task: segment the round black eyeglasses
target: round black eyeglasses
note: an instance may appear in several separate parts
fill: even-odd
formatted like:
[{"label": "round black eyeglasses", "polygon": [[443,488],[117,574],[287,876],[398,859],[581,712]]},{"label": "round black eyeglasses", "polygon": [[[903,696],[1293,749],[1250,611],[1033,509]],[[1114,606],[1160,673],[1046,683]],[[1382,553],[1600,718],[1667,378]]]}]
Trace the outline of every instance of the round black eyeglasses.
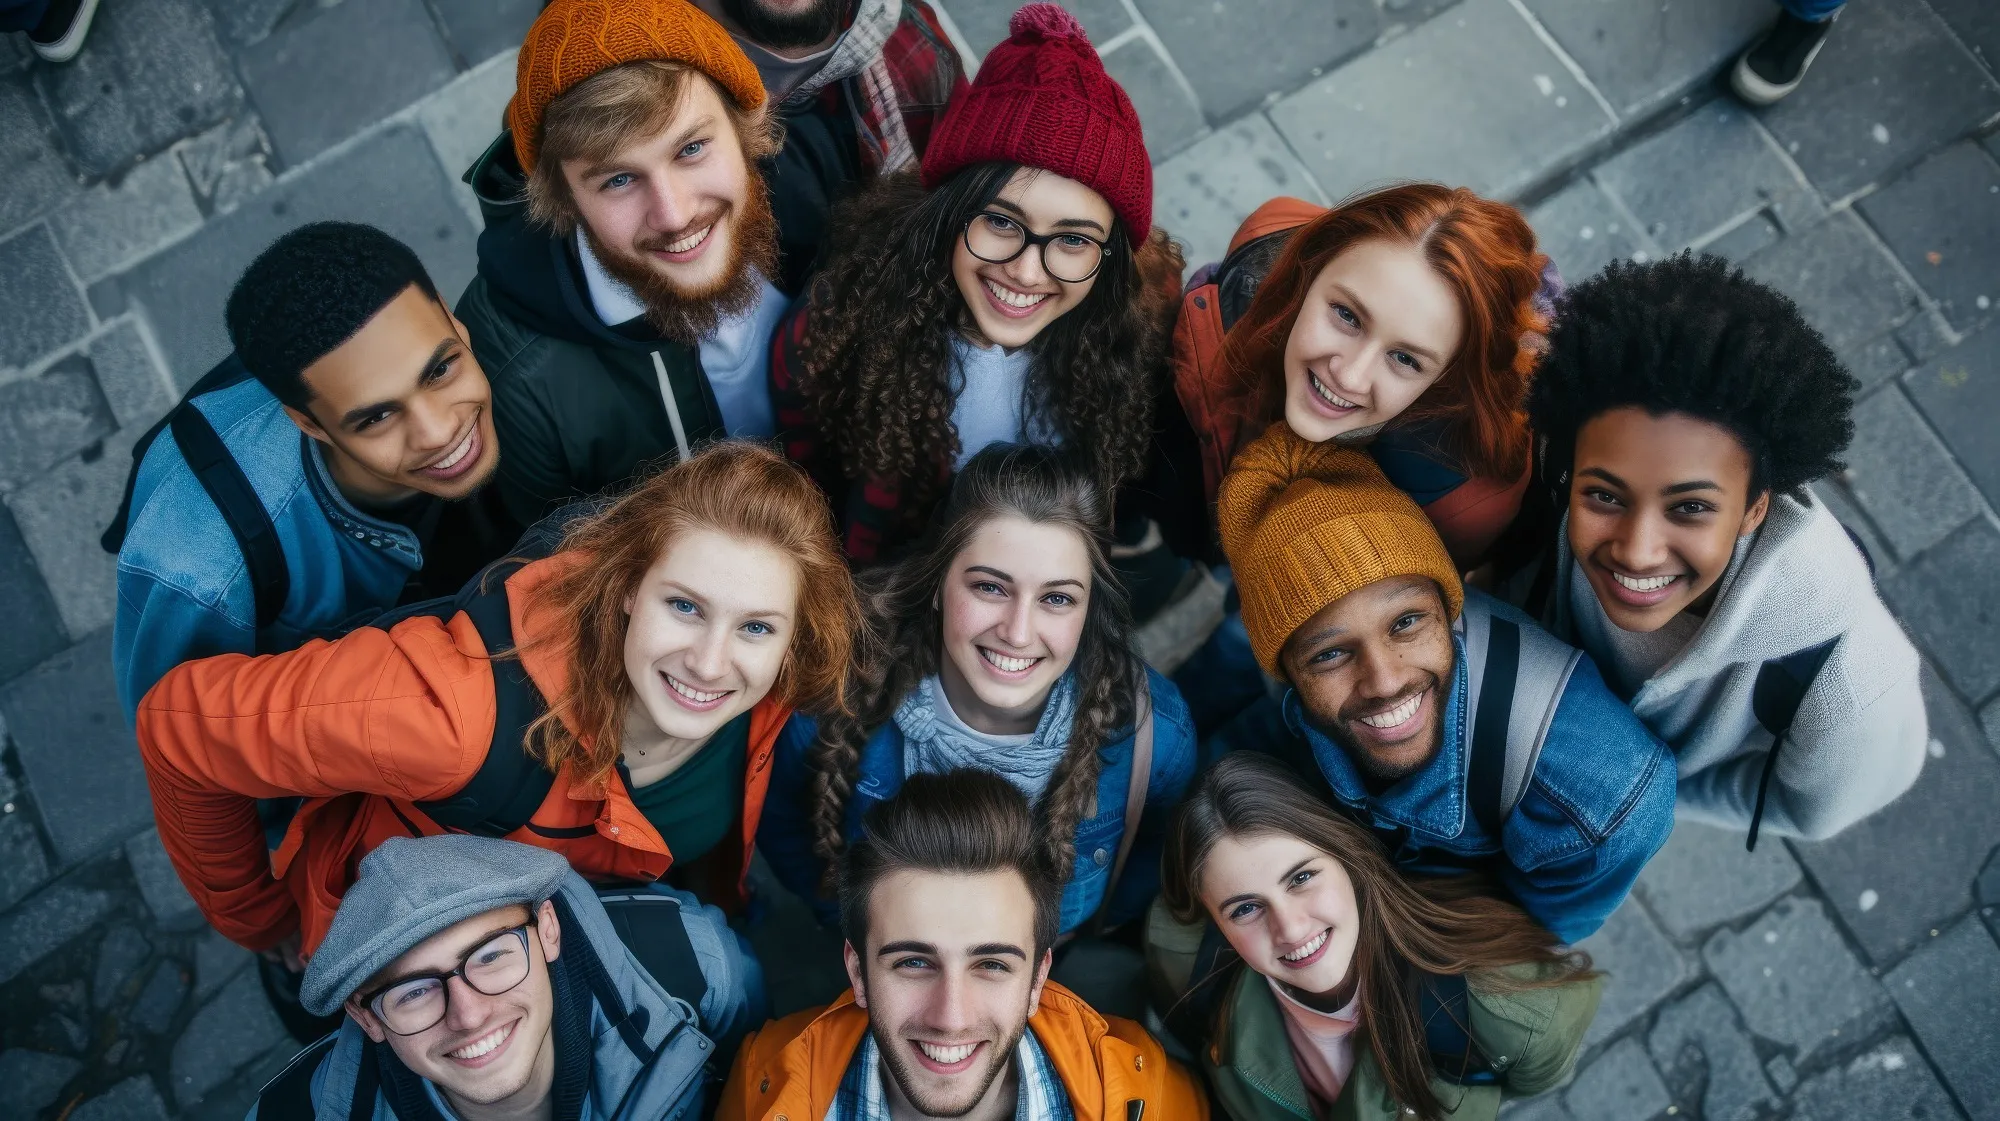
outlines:
[{"label": "round black eyeglasses", "polygon": [[974,257],[987,263],[1004,264],[1014,260],[1030,247],[1037,247],[1043,268],[1052,278],[1065,283],[1081,283],[1090,279],[1111,251],[1106,244],[1090,236],[1069,231],[1040,234],[1032,234],[1016,219],[991,211],[984,211],[967,221],[963,235],[964,244]]},{"label": "round black eyeglasses", "polygon": [[532,965],[527,931],[533,921],[503,932],[471,950],[452,971],[407,977],[374,992],[362,1002],[393,1033],[403,1036],[417,1035],[441,1022],[449,1008],[448,980],[456,975],[475,991],[488,996],[498,996],[518,986],[529,975]]}]

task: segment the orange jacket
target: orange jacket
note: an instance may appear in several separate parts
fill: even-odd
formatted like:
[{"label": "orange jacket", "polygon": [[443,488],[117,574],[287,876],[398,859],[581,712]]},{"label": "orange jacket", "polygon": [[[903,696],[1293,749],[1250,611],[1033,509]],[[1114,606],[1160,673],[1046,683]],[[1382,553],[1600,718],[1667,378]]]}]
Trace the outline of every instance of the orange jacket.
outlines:
[{"label": "orange jacket", "polygon": [[[472,620],[462,611],[447,619],[423,616],[266,656],[224,655],[178,665],[149,691],[138,708],[137,733],[161,838],[184,884],[219,932],[250,949],[265,950],[299,929],[307,954],[318,945],[363,856],[390,836],[444,833],[415,803],[448,798],[466,786],[487,758],[497,717],[493,663]],[[565,765],[528,823],[508,838],[560,852],[588,879],[653,881],[666,873],[674,857],[634,803],[622,778],[581,783]],[[727,907],[740,903],[768,781],[772,750],[791,709],[768,696],[752,710],[740,844],[713,852],[714,901]],[[515,640],[526,647],[548,621],[523,609],[526,593],[577,558],[560,554],[521,567],[504,583]],[[254,800],[300,796],[307,798],[275,854],[268,851]],[[563,688],[568,670],[564,650],[528,648],[520,659],[531,684],[546,696]]]},{"label": "orange jacket", "polygon": [[[1204,1121],[1209,1113],[1206,1096],[1187,1071],[1167,1057],[1160,1044],[1135,1021],[1101,1015],[1061,985],[1049,982],[1029,1025],[1067,1089],[1076,1121],[1128,1121],[1128,1102],[1143,1099],[1146,1121]],[[771,1022],[744,1040],[715,1116],[717,1121],[818,1121],[828,1113],[852,1057],[868,1027],[867,1013],[854,1003],[851,989],[833,1004]]]}]

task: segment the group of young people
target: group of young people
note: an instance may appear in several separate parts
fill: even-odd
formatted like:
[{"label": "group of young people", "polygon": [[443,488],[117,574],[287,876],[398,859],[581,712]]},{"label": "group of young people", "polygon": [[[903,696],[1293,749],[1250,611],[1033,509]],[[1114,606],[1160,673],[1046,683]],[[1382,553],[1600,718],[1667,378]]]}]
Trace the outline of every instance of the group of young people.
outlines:
[{"label": "group of young people", "polygon": [[[319,222],[284,235],[245,271],[226,307],[233,352],[143,442],[121,524],[114,654],[169,857],[211,924],[253,951],[287,1027],[318,1042],[260,1095],[256,1118],[735,1118],[1480,1118],[1562,1081],[1577,1057],[1603,981],[1571,947],[1606,920],[1681,817],[1765,836],[1827,837],[1887,804],[1916,779],[1927,741],[1916,654],[1874,592],[1869,558],[1807,486],[1840,466],[1855,383],[1789,299],[1709,256],[1615,265],[1566,289],[1515,208],[1441,185],[1398,185],[1325,207],[1273,199],[1184,284],[1178,246],[1152,222],[1151,167],[1133,105],[1065,11],[1030,3],[970,80],[922,0],[772,6],[760,0],[552,0],[525,39],[503,132],[467,175],[487,211],[476,280],[450,307],[409,249],[369,226]],[[845,995],[776,1022],[749,939],[752,857],[844,938]]]}]

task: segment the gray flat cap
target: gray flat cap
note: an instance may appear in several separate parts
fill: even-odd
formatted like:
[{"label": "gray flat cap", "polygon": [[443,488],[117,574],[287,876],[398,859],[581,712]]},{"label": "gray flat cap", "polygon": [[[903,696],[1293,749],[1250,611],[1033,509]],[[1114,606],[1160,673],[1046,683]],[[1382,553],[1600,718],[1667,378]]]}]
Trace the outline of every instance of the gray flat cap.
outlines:
[{"label": "gray flat cap", "polygon": [[310,960],[301,985],[301,1003],[307,1011],[320,1017],[333,1014],[367,979],[424,940],[467,918],[513,904],[535,905],[553,896],[570,870],[566,859],[552,851],[494,838],[455,834],[417,838],[392,837],[362,859],[358,878],[345,894],[326,936]]}]

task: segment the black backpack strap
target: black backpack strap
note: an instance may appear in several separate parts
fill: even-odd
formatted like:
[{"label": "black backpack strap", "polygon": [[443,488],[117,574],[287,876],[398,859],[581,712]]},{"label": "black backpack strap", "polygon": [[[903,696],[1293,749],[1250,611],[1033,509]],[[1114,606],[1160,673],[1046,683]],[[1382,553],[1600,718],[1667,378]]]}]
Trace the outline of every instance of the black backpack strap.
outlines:
[{"label": "black backpack strap", "polygon": [[698,1009],[709,988],[688,935],[678,898],[642,889],[600,888],[597,894],[620,940],[652,978],[671,995]]},{"label": "black backpack strap", "polygon": [[303,1049],[275,1076],[258,1091],[256,1121],[313,1121],[315,1108],[311,1095],[311,1081],[319,1066],[337,1043],[338,1032],[327,1035]]},{"label": "black backpack strap", "polygon": [[1442,1079],[1460,1085],[1485,1085],[1497,1083],[1500,1077],[1470,1034],[1470,996],[1464,975],[1421,974],[1418,985],[1419,1010],[1432,1067]]},{"label": "black backpack strap", "polygon": [[106,553],[116,554],[121,549],[127,533],[132,499],[138,470],[146,454],[161,432],[166,430],[177,411],[191,407],[190,402],[202,395],[239,384],[252,376],[233,351],[191,386],[176,405],[146,430],[132,445],[131,463],[119,506],[112,521],[100,537],[100,545]]},{"label": "black backpack strap", "polygon": [[1188,979],[1184,995],[1168,1011],[1164,1021],[1168,1029],[1190,1052],[1200,1053],[1207,1045],[1216,1021],[1216,1013],[1227,986],[1228,967],[1233,963],[1225,955],[1230,951],[1226,940],[1213,920],[1204,922],[1203,932]]},{"label": "black backpack strap", "polygon": [[1468,595],[1461,617],[1468,665],[1480,667],[1469,682],[1468,707],[1473,717],[1466,793],[1471,811],[1489,833],[1497,835],[1530,785],[1543,744],[1568,681],[1582,658],[1581,652],[1537,628],[1528,628],[1493,614],[1483,598]]},{"label": "black backpack strap", "polygon": [[1774,738],[1764,761],[1745,849],[1754,852],[1770,785],[1780,750],[1799,709],[1817,674],[1828,659],[1840,637],[1836,636],[1817,645],[1762,663],[1753,685],[1752,706],[1756,719]]},{"label": "black backpack strap", "polygon": [[289,593],[288,567],[273,523],[246,476],[199,408],[185,403],[171,413],[170,428],[183,457],[229,527],[246,562],[253,589],[257,626],[261,630],[276,621]]}]

